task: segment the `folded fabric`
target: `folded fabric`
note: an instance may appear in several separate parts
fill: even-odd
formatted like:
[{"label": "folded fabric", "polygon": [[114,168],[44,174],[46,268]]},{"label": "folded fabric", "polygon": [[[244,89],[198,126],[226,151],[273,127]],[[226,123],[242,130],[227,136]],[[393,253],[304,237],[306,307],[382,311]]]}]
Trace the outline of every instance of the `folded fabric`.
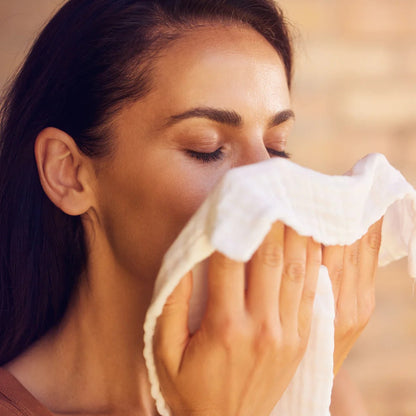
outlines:
[{"label": "folded fabric", "polygon": [[[248,261],[264,239],[273,222],[280,220],[302,235],[311,236],[317,241],[325,245],[349,245],[364,235],[370,226],[384,215],[379,263],[383,265],[408,255],[409,274],[416,278],[416,192],[400,173],[389,164],[383,155],[371,154],[359,161],[345,176],[329,176],[299,166],[288,160],[275,158],[259,163],[230,170],[217,185],[187,224],[166,254],[156,280],[153,298],[147,313],[144,328],[144,354],[151,384],[151,392],[161,416],[169,416],[170,412],[161,393],[154,361],[152,341],[157,318],[161,314],[166,300],[183,276],[190,270],[194,269],[194,289],[191,301],[189,321],[191,330],[195,330],[199,325],[206,301],[206,279],[204,261],[216,250],[235,260]],[[333,376],[334,323],[335,312],[330,280],[326,268],[321,266],[313,314],[311,334],[307,350],[290,385],[273,411],[272,416],[328,416]]]}]

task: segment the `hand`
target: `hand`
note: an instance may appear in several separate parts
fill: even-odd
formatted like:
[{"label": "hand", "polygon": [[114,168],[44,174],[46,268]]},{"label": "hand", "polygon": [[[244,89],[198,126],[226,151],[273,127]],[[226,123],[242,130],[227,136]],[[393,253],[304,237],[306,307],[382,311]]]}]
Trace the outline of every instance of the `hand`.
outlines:
[{"label": "hand", "polygon": [[323,249],[323,263],[328,269],[332,284],[336,309],[335,328],[334,374],[336,374],[357,339],[367,324],[375,307],[375,273],[378,262],[378,257],[381,241],[382,219],[370,227],[367,233],[359,240],[349,246],[328,246]]},{"label": "hand", "polygon": [[309,336],[314,298],[321,259],[321,246],[309,238],[300,236],[292,230],[277,221],[250,261],[246,264],[230,260],[218,252],[210,257],[208,277],[208,301],[206,311],[198,331],[192,335],[188,332],[188,306],[192,287],[191,272],[186,275],[169,298],[157,323],[154,347],[156,363],[162,392],[174,415],[187,416],[234,416],[269,415],[289,384],[305,351]]}]

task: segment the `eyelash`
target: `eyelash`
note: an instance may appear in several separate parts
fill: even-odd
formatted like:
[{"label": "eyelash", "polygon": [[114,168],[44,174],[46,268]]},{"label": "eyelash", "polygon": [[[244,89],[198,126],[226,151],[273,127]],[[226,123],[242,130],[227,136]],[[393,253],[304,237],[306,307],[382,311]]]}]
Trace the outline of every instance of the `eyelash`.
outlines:
[{"label": "eyelash", "polygon": [[222,150],[222,146],[213,152],[209,153],[208,153],[192,151],[193,150],[187,150],[187,153],[192,157],[205,163],[216,161],[222,159],[224,155]]},{"label": "eyelash", "polygon": [[[198,152],[190,150],[187,150],[187,153],[192,157],[204,163],[214,162],[222,159],[224,155],[221,147],[214,151],[210,153]],[[269,148],[268,151],[272,157],[279,157],[288,159],[290,158],[290,154],[284,151],[279,151]]]}]

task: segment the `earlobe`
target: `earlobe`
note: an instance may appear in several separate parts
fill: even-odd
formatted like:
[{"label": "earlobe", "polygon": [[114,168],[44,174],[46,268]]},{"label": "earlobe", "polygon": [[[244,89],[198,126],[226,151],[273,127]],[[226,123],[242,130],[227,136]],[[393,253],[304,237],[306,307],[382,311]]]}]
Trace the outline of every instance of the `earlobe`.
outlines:
[{"label": "earlobe", "polygon": [[80,215],[86,212],[92,205],[92,194],[88,174],[89,170],[87,165],[89,161],[87,157],[82,155],[73,139],[67,134],[61,130],[50,127],[41,131],[38,136],[35,143],[35,156],[41,184],[46,194],[53,203],[64,212],[70,215]]}]

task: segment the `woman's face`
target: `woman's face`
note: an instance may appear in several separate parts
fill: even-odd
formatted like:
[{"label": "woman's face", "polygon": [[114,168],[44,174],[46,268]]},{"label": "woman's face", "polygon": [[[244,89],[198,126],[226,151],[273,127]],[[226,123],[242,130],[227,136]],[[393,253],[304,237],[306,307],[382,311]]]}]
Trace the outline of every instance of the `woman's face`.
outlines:
[{"label": "woman's face", "polygon": [[97,180],[97,211],[103,233],[120,265],[130,275],[153,280],[159,268],[164,253],[218,180],[231,168],[261,161],[284,153],[294,114],[290,111],[290,99],[284,67],[280,57],[270,44],[255,31],[247,28],[219,26],[194,30],[170,46],[157,61],[153,74],[154,85],[151,93],[143,99],[124,108],[115,118],[113,130],[116,150],[113,158],[102,165]]}]

